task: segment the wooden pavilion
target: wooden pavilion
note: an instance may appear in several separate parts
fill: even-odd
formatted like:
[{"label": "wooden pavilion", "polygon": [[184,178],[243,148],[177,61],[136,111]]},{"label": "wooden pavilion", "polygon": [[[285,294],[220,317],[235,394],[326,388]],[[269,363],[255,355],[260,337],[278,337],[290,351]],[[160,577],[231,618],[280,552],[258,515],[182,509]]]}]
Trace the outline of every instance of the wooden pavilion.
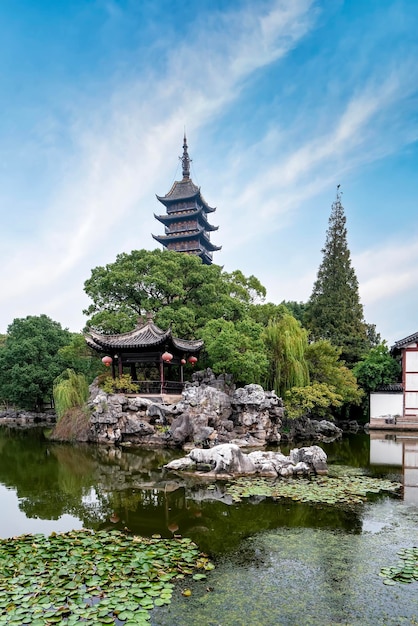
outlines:
[{"label": "wooden pavilion", "polygon": [[184,136],[182,163],[183,180],[175,181],[170,190],[165,196],[157,196],[157,199],[166,207],[166,214],[160,215],[154,214],[155,218],[165,226],[165,234],[160,236],[154,235],[152,237],[169,250],[194,254],[200,257],[203,263],[208,265],[212,263],[213,252],[221,249],[210,241],[209,233],[219,228],[208,223],[207,215],[217,210],[209,206],[203,197],[199,187],[194,184],[190,177],[190,161],[186,137]]},{"label": "wooden pavilion", "polygon": [[121,376],[128,369],[133,381],[138,382],[138,393],[162,394],[182,392],[184,377],[184,367],[188,361],[193,366],[203,345],[203,340],[186,340],[174,337],[170,329],[164,331],[153,323],[152,317],[149,313],[145,322],[141,318],[135,329],[126,333],[107,335],[90,329],[85,335],[86,343],[99,354],[110,357],[109,362],[112,366],[112,377]]}]

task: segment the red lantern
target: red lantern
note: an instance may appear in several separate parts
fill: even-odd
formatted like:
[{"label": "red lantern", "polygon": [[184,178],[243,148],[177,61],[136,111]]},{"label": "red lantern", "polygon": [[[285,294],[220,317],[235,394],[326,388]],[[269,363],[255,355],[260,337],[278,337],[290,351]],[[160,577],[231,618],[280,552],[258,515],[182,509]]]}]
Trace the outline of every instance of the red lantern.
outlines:
[{"label": "red lantern", "polygon": [[161,357],[164,362],[169,363],[170,363],[173,358],[173,356],[172,354],[168,352],[164,352]]},{"label": "red lantern", "polygon": [[194,366],[197,362],[198,361],[197,357],[193,356],[190,356],[188,359],[189,363],[194,367]]},{"label": "red lantern", "polygon": [[104,356],[102,359],[102,363],[107,367],[109,367],[112,363],[112,358],[109,356]]},{"label": "red lantern", "polygon": [[181,365],[185,365],[186,363],[186,359],[182,358],[181,361]]}]

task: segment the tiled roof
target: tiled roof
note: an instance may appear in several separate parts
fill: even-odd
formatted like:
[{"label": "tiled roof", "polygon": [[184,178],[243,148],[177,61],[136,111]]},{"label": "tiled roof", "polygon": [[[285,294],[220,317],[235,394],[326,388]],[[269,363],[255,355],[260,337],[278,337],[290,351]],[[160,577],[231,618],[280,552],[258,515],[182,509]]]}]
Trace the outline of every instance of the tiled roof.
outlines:
[{"label": "tiled roof", "polygon": [[215,208],[209,206],[205,199],[203,197],[198,186],[194,184],[190,178],[186,178],[181,181],[175,181],[170,190],[165,196],[157,196],[157,199],[164,204],[173,202],[174,201],[186,200],[198,197],[208,213],[215,211]]},{"label": "tiled roof", "polygon": [[390,384],[386,384],[380,385],[377,389],[378,392],[401,392],[403,391],[403,387],[402,383],[392,383]]},{"label": "tiled roof", "polygon": [[415,332],[415,333],[395,342],[394,347],[393,345],[392,350],[401,348],[411,343],[416,342],[418,341],[418,332]]},{"label": "tiled roof", "polygon": [[207,220],[206,216],[202,208],[197,209],[172,212],[167,214],[159,215],[154,213],[154,217],[159,221],[164,224],[169,224],[175,222],[187,220],[194,218],[201,219],[205,226],[205,230],[210,231],[216,231],[220,227],[211,225]]},{"label": "tiled roof", "polygon": [[203,340],[185,340],[173,337],[170,329],[164,331],[157,326],[149,319],[146,324],[142,324],[138,326],[132,331],[125,333],[109,335],[102,334],[92,330],[85,334],[85,339],[88,345],[94,349],[100,351],[107,349],[131,349],[153,347],[161,346],[168,341],[172,343],[177,349],[189,352],[198,352],[203,346]]}]

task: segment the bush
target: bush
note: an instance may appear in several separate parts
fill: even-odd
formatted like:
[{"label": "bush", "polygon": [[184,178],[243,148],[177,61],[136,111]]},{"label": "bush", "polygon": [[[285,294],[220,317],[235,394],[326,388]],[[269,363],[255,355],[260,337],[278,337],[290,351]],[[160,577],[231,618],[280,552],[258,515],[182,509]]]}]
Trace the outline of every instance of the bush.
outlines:
[{"label": "bush", "polygon": [[106,378],[100,385],[102,389],[105,393],[111,394],[118,393],[136,393],[138,390],[138,385],[132,381],[132,376],[125,374],[114,379],[108,376]]},{"label": "bush", "polygon": [[285,398],[286,414],[288,418],[294,419],[306,416],[314,418],[326,419],[333,419],[332,414],[332,410],[341,406],[343,402],[342,396],[334,391],[331,387],[323,383],[316,383],[303,387],[294,387],[286,393]]}]

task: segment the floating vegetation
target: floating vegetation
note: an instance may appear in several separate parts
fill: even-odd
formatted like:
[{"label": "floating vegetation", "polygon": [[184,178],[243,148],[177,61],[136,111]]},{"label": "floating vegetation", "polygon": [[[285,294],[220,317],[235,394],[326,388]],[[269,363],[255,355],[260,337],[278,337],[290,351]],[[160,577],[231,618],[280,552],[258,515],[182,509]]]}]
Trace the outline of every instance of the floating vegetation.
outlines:
[{"label": "floating vegetation", "polygon": [[235,502],[239,502],[244,498],[254,496],[270,497],[274,499],[285,498],[300,502],[319,504],[360,504],[366,501],[369,495],[384,492],[397,492],[402,485],[390,481],[361,475],[350,475],[334,478],[329,476],[313,477],[309,479],[273,480],[265,478],[240,478],[231,483],[227,483],[226,490]]},{"label": "floating vegetation", "polygon": [[410,583],[414,581],[418,581],[418,550],[417,546],[412,548],[404,548],[397,553],[401,560],[396,567],[382,568],[379,575],[384,578],[383,583],[387,585],[394,585],[398,582],[403,583]]},{"label": "floating vegetation", "polygon": [[60,534],[53,534],[49,537],[40,534],[20,536],[0,541],[0,625],[15,626],[51,626],[55,624],[93,626],[100,624],[149,625],[151,609],[170,603],[175,581],[189,575],[198,580],[206,578],[204,571],[214,569],[213,565],[189,538],[167,539],[129,536],[117,531],[108,532],[104,531],[96,532],[84,530]]}]

